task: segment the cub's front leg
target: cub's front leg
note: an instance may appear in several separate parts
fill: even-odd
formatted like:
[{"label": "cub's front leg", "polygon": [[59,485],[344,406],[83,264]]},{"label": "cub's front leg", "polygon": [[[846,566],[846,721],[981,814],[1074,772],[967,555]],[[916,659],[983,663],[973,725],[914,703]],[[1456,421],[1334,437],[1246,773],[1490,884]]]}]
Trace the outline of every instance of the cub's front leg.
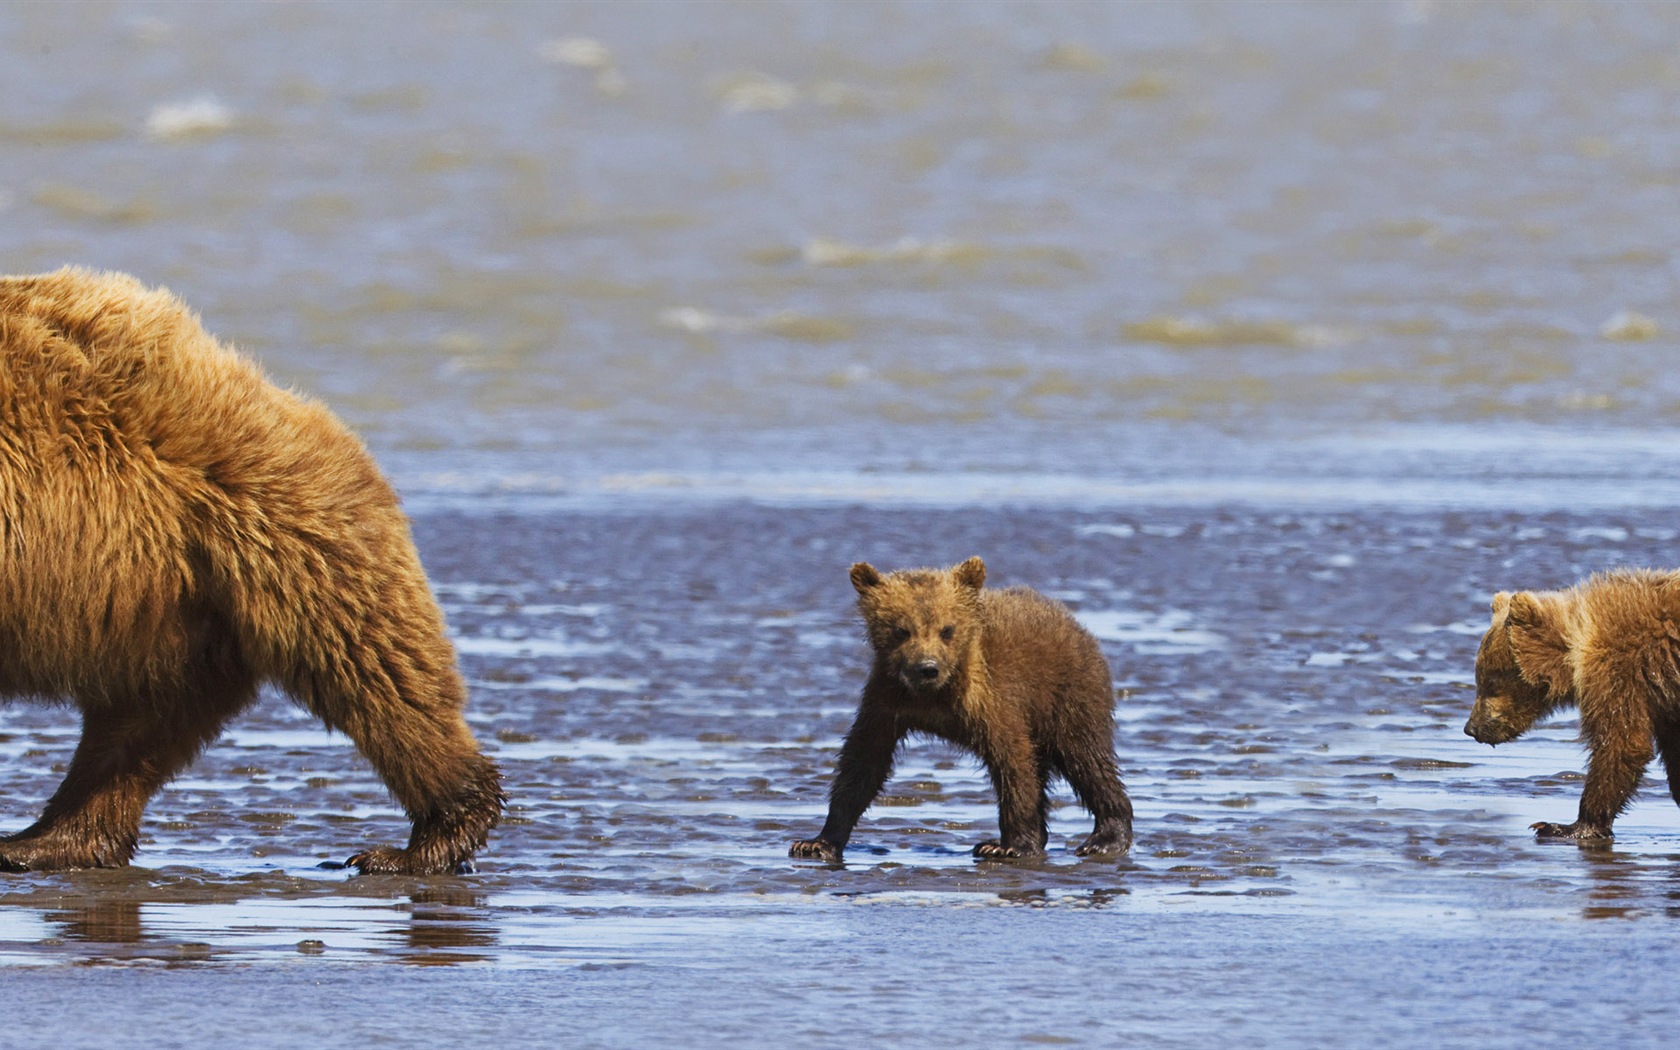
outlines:
[{"label": "cub's front leg", "polygon": [[891,716],[875,709],[866,698],[858,717],[843,743],[830,793],[830,808],[824,827],[816,838],[794,841],[789,850],[789,857],[837,863],[843,859],[844,849],[859,818],[878,795],[891,773],[896,750],[901,737]]},{"label": "cub's front leg", "polygon": [[1655,752],[1647,731],[1631,742],[1627,733],[1612,735],[1594,721],[1583,718],[1583,732],[1591,751],[1586,779],[1576,822],[1565,825],[1541,821],[1531,825],[1538,839],[1560,839],[1581,842],[1605,841],[1613,838],[1612,824],[1634,796],[1644,772]]},{"label": "cub's front leg", "polygon": [[789,856],[793,858],[818,860],[830,863],[840,863],[843,859],[843,847],[820,837],[815,839],[797,840],[790,846]]}]

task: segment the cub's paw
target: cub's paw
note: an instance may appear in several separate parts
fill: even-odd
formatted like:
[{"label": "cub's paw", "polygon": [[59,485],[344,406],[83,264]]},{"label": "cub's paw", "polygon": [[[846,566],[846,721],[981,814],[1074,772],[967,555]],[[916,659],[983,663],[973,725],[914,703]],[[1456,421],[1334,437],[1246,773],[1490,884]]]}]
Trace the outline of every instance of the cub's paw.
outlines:
[{"label": "cub's paw", "polygon": [[1547,822],[1537,822],[1531,825],[1538,840],[1555,839],[1568,840],[1578,842],[1599,842],[1610,841],[1613,837],[1610,829],[1577,822],[1571,824],[1563,825]]},{"label": "cub's paw", "polygon": [[1095,833],[1088,837],[1074,852],[1079,856],[1095,856],[1121,854],[1128,851],[1131,844],[1130,833],[1120,832],[1118,833]]},{"label": "cub's paw", "polygon": [[797,840],[790,846],[789,856],[793,858],[821,860],[830,863],[840,863],[844,854],[841,848],[823,839]]},{"label": "cub's paw", "polygon": [[991,860],[1001,860],[1018,859],[1025,855],[1022,850],[1016,847],[1007,845],[998,840],[987,840],[976,845],[972,852],[976,858]]}]

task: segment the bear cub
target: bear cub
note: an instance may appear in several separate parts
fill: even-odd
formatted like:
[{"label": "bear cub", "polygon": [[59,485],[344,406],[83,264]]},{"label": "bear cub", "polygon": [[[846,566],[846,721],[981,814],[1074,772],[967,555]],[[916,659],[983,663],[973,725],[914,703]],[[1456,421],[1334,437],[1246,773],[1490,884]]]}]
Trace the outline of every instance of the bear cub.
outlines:
[{"label": "bear cub", "polygon": [[1494,595],[1491,624],[1480,644],[1475,665],[1476,699],[1464,731],[1479,742],[1496,745],[1516,738],[1549,713],[1572,704],[1579,709],[1581,737],[1591,753],[1577,820],[1566,825],[1538,821],[1532,826],[1540,839],[1610,840],[1613,822],[1630,802],[1654,753],[1662,755],[1671,794],[1680,803],[1680,573],[1645,570],[1619,570],[1600,574],[1567,590]]},{"label": "bear cub", "polygon": [[817,838],[793,842],[789,856],[839,862],[856,823],[890,777],[898,744],[910,733],[928,734],[957,744],[983,759],[998,799],[1000,837],[977,845],[974,855],[990,859],[1042,856],[1048,837],[1047,783],[1052,774],[1063,777],[1095,819],[1095,829],[1076,850],[1080,856],[1125,851],[1132,841],[1132,806],[1118,773],[1113,746],[1113,688],[1109,669],[1094,638],[1061,605],[1025,588],[983,591],[986,569],[976,556],[948,571],[921,569],[882,574],[865,562],[849,570],[874,656],[857,715],[840,751],[826,823]]}]

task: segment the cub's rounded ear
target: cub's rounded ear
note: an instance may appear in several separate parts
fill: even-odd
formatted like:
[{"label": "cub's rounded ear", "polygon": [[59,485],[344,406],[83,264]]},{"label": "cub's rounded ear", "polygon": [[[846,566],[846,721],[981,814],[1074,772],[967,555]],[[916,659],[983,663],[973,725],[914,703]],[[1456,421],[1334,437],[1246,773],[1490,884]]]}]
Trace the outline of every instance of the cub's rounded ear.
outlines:
[{"label": "cub's rounded ear", "polygon": [[985,581],[986,575],[986,568],[982,558],[975,556],[966,560],[952,570],[952,576],[959,585],[975,590],[981,589]]},{"label": "cub's rounded ear", "polygon": [[1498,616],[1508,608],[1512,596],[1511,593],[1502,591],[1495,594],[1492,599],[1491,606],[1491,611],[1494,616]]},{"label": "cub's rounded ear", "polygon": [[1513,626],[1522,627],[1533,627],[1541,623],[1545,614],[1540,604],[1530,592],[1519,592],[1509,596],[1507,603],[1507,622]]},{"label": "cub's rounded ear", "polygon": [[866,562],[860,562],[852,565],[850,569],[850,579],[855,588],[860,594],[882,583],[882,577],[879,572]]},{"label": "cub's rounded ear", "polygon": [[1523,679],[1537,685],[1544,685],[1556,698],[1568,697],[1574,689],[1574,672],[1569,643],[1563,635],[1558,617],[1561,610],[1528,592],[1519,592],[1511,597],[1508,609],[1506,632],[1512,656]]}]

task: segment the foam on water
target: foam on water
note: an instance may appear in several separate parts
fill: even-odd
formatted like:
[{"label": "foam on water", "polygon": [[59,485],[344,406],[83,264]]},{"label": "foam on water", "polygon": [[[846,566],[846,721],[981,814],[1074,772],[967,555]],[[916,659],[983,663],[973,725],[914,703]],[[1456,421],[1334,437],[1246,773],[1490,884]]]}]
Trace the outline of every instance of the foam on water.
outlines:
[{"label": "foam on water", "polygon": [[1217,633],[1199,628],[1194,617],[1185,610],[1167,610],[1156,614],[1126,610],[1082,610],[1077,615],[1080,623],[1096,637],[1102,640],[1123,643],[1133,651],[1142,654],[1185,654],[1216,649],[1226,644],[1226,639]]}]

